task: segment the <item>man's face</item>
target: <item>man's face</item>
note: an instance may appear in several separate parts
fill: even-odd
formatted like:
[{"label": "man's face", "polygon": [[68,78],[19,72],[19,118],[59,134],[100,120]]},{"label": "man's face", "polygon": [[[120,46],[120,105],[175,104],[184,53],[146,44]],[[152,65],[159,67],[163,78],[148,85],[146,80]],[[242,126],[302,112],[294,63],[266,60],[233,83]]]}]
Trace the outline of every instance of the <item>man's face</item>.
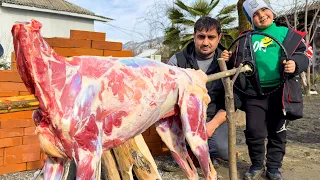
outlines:
[{"label": "man's face", "polygon": [[217,47],[221,37],[221,33],[219,36],[218,34],[216,30],[217,29],[208,30],[207,32],[205,29],[201,31],[197,31],[194,35],[194,40],[196,53],[203,58],[209,58],[213,57],[215,51]]}]

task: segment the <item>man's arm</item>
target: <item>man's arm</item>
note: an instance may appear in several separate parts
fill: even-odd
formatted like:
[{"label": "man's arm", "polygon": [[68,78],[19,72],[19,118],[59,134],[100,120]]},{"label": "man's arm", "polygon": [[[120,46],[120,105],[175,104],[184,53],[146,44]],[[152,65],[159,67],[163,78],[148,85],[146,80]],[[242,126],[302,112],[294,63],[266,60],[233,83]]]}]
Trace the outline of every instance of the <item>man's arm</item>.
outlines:
[{"label": "man's arm", "polygon": [[226,121],[226,111],[222,109],[220,109],[213,118],[212,120],[207,123],[206,122],[206,126],[207,136],[210,137],[211,137],[216,129],[224,122]]}]

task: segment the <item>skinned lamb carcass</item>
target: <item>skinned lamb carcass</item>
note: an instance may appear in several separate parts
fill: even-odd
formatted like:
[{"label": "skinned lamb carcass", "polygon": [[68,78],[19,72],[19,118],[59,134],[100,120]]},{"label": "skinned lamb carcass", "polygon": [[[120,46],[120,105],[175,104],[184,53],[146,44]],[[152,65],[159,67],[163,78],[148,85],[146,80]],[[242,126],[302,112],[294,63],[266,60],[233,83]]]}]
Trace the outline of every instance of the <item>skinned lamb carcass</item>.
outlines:
[{"label": "skinned lamb carcass", "polygon": [[156,123],[157,132],[170,150],[174,157],[189,179],[198,179],[198,174],[187,152],[185,139],[187,139],[193,153],[198,159],[206,179],[216,179],[216,174],[209,157],[205,127],[206,109],[210,100],[205,85],[208,77],[200,70],[184,69],[167,65],[157,61],[140,58],[126,58],[120,59],[109,57],[82,56],[69,58],[65,58],[56,54],[44,40],[40,34],[41,24],[33,19],[30,23],[16,23],[11,30],[14,38],[14,45],[19,73],[28,90],[38,98],[40,109],[33,112],[33,118],[37,127],[36,132],[39,138],[41,148],[48,156],[44,168],[44,179],[60,179],[63,173],[64,165],[68,158],[74,159],[77,165],[77,179],[99,179],[101,158],[103,151],[114,147],[143,132],[152,125]]}]

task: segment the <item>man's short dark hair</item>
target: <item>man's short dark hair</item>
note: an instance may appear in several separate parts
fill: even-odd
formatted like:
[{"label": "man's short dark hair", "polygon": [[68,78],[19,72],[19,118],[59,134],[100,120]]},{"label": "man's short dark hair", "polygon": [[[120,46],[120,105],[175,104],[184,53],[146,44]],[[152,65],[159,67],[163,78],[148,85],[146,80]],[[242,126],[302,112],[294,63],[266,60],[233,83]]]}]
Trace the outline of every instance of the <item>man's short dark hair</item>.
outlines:
[{"label": "man's short dark hair", "polygon": [[205,30],[207,31],[211,30],[216,29],[218,35],[220,35],[221,31],[221,27],[219,22],[215,19],[207,16],[202,16],[204,17],[199,18],[196,22],[194,26],[194,33],[196,33],[196,32]]}]

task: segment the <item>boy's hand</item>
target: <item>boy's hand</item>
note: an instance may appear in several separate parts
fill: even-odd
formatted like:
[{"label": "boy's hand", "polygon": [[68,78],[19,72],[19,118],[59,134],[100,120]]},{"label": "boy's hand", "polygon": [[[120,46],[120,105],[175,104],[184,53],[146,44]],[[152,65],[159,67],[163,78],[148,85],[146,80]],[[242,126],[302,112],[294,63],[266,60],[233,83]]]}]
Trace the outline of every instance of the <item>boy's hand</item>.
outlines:
[{"label": "boy's hand", "polygon": [[294,73],[296,68],[296,63],[292,60],[287,60],[289,61],[284,60],[283,62],[284,66],[284,72],[289,73]]},{"label": "boy's hand", "polygon": [[231,51],[224,50],[221,54],[221,58],[225,61],[229,61],[230,57],[231,57],[232,53]]}]

